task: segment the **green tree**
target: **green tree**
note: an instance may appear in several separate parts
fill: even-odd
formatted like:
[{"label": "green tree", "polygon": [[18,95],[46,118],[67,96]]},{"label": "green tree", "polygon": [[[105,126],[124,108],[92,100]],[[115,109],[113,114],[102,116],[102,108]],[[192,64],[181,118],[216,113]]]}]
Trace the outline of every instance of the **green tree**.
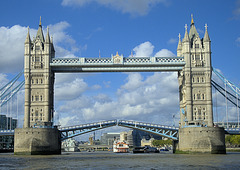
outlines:
[{"label": "green tree", "polygon": [[168,139],[169,140],[153,140],[152,145],[158,147],[166,145],[172,145],[172,140]]}]

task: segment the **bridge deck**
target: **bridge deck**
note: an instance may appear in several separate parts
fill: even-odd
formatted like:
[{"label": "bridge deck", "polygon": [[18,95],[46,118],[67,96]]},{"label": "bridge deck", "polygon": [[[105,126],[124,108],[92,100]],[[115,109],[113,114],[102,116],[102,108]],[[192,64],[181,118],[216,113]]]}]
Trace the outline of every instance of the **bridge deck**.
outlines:
[{"label": "bridge deck", "polygon": [[0,136],[14,136],[14,130],[0,130]]},{"label": "bridge deck", "polygon": [[113,58],[52,58],[50,65],[52,70],[55,72],[135,72],[140,71],[145,72],[168,71],[178,71],[182,70],[182,69],[185,64],[184,58],[182,57],[128,57],[124,58],[121,56],[117,57],[119,58],[111,57]]}]

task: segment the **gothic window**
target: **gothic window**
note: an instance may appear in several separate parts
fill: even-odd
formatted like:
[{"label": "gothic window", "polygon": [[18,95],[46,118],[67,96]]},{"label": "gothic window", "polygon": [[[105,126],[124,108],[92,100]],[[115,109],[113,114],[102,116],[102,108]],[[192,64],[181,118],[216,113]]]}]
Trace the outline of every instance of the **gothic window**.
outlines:
[{"label": "gothic window", "polygon": [[32,84],[34,84],[34,79],[32,79]]},{"label": "gothic window", "polygon": [[200,100],[201,99],[201,95],[199,94],[197,94],[197,99]]},{"label": "gothic window", "polygon": [[32,96],[32,101],[34,101],[34,96]]},{"label": "gothic window", "polygon": [[202,76],[202,82],[204,82],[204,78]]},{"label": "gothic window", "polygon": [[43,81],[44,80],[40,79],[42,85],[43,82]]},{"label": "gothic window", "polygon": [[39,101],[39,96],[36,95],[35,97],[35,101]]},{"label": "gothic window", "polygon": [[205,100],[205,96],[206,95],[202,94],[202,99]]},{"label": "gothic window", "polygon": [[43,99],[41,94],[40,99],[41,102]]},{"label": "gothic window", "polygon": [[195,54],[195,59],[196,61],[200,61],[200,55],[198,53],[196,56]]},{"label": "gothic window", "polygon": [[197,81],[199,84],[200,80],[200,79],[201,78],[197,77]]},{"label": "gothic window", "polygon": [[194,93],[193,98],[195,101],[195,95]]},{"label": "gothic window", "polygon": [[36,47],[36,50],[40,50],[40,46],[38,44]]},{"label": "gothic window", "polygon": [[35,60],[36,62],[40,62],[40,57],[36,57]]},{"label": "gothic window", "polygon": [[36,79],[36,84],[38,84],[38,79]]},{"label": "gothic window", "polygon": [[199,48],[199,44],[195,44],[195,48]]},{"label": "gothic window", "polygon": [[194,84],[195,79],[194,81],[194,76],[192,79],[192,80]]}]

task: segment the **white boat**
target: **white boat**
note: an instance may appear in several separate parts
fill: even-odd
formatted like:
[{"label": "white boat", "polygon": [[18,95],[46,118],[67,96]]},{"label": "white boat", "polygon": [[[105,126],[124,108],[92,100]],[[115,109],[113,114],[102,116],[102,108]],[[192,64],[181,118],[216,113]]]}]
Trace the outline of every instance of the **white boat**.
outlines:
[{"label": "white boat", "polygon": [[114,141],[113,146],[113,152],[118,153],[125,153],[129,152],[129,146],[126,142],[122,141]]}]

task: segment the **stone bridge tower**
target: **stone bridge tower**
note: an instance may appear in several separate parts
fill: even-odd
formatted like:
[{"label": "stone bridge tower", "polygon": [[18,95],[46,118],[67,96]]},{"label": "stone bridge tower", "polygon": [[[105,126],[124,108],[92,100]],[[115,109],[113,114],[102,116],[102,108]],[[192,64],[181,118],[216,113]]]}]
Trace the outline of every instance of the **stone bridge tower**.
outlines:
[{"label": "stone bridge tower", "polygon": [[25,109],[24,126],[25,128],[29,127],[40,126],[52,126],[53,110],[53,97],[54,77],[54,73],[51,72],[50,63],[51,58],[53,58],[55,54],[54,47],[52,41],[49,36],[49,32],[47,28],[47,34],[45,38],[44,37],[41,22],[41,17],[36,37],[31,41],[29,31],[28,32],[25,42],[25,61],[24,65],[25,87]]},{"label": "stone bridge tower", "polygon": [[179,34],[179,42],[177,50],[177,56],[183,56],[186,63],[185,67],[178,74],[179,85],[180,101],[180,127],[195,125],[205,126],[212,127],[213,125],[212,97],[211,78],[212,73],[211,56],[211,42],[208,33],[206,24],[205,29],[205,33],[204,38],[200,38],[195,26],[194,22],[192,17],[192,19],[189,34],[187,30],[187,26],[185,26],[185,34],[182,42]]},{"label": "stone bridge tower", "polygon": [[53,58],[55,54],[53,43],[49,36],[49,31],[44,39],[43,32],[41,22],[41,17],[36,37],[31,40],[30,35],[28,30],[27,36],[25,42],[25,60],[24,65],[25,87],[25,108],[24,123],[24,127],[22,128],[15,129],[14,136],[14,154],[61,154],[61,147],[60,134],[57,128],[53,127],[52,128],[53,109],[53,98],[54,78],[54,74],[51,70],[50,65],[51,58]]},{"label": "stone bridge tower", "polygon": [[176,150],[187,152],[197,152],[220,153],[226,153],[225,142],[225,133],[223,128],[213,127],[213,120],[212,97],[211,78],[212,74],[211,55],[211,42],[208,34],[207,25],[205,27],[205,34],[203,38],[200,38],[195,26],[194,22],[192,17],[191,23],[190,30],[188,34],[187,26],[185,26],[185,34],[183,40],[179,35],[179,42],[177,50],[177,56],[183,56],[186,63],[182,71],[178,72],[180,107],[180,116],[179,139],[178,143],[176,146]]}]

